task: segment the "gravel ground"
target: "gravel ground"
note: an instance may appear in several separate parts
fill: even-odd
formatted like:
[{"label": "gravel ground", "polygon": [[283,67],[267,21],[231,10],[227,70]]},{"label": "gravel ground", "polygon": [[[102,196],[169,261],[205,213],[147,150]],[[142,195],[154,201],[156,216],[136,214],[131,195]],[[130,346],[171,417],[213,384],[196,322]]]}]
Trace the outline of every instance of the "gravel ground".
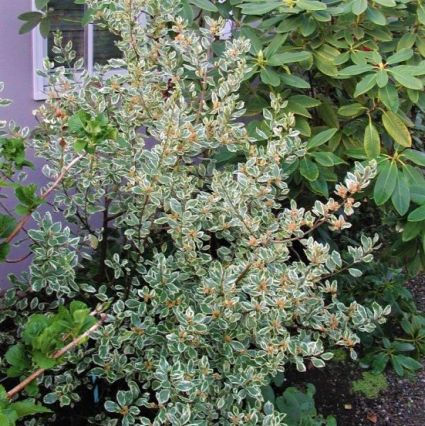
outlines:
[{"label": "gravel ground", "polygon": [[[313,369],[307,372],[308,378],[304,375],[302,379],[297,375],[288,378],[291,384],[310,382],[314,384],[317,390],[315,398],[317,408],[324,415],[336,415],[338,426],[425,426],[425,368],[411,381],[407,379],[401,379],[391,370],[387,375],[389,388],[379,397],[372,400],[352,392],[350,383],[360,377],[359,369],[344,363],[335,365],[330,369],[321,370]],[[408,287],[414,295],[418,308],[425,313],[425,275],[408,283]]]}]

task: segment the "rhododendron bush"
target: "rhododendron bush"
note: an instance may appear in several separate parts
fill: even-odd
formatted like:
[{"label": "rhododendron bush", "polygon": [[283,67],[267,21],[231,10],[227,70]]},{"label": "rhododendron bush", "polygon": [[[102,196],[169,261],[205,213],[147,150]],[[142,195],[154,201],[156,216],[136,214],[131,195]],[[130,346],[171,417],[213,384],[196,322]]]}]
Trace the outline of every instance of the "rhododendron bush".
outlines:
[{"label": "rhododendron bush", "polygon": [[[63,68],[45,62],[51,88],[47,102],[36,111],[38,123],[30,141],[38,156],[44,160],[43,172],[52,182],[45,187],[31,192],[25,180],[20,183],[23,193],[20,219],[1,235],[8,250],[31,214],[38,224],[27,232],[32,241],[32,262],[29,273],[14,278],[14,286],[0,299],[2,366],[10,389],[0,388],[0,420],[13,424],[23,416],[29,425],[44,424],[64,406],[78,406],[85,389],[102,390],[88,423],[107,425],[140,425],[285,424],[285,416],[264,400],[260,389],[291,364],[302,373],[308,364],[320,369],[333,357],[330,348],[343,347],[355,358],[359,332],[372,332],[389,312],[389,308],[340,303],[337,294],[338,274],[362,275],[356,265],[371,262],[379,243],[376,237],[363,235],[356,244],[342,247],[340,252],[319,239],[317,231],[323,228],[338,234],[350,227],[350,218],[359,206],[362,192],[376,175],[376,161],[359,162],[334,189],[329,199],[319,199],[306,208],[290,198],[284,167],[305,158],[308,149],[327,134],[309,140],[301,139],[293,114],[286,110],[287,102],[278,94],[270,93],[270,107],[263,109],[260,125],[254,127],[244,118],[245,110],[239,95],[242,81],[251,70],[247,57],[251,43],[244,37],[220,40],[226,21],[205,17],[203,26],[195,30],[179,15],[181,1],[131,0],[89,0],[102,24],[118,36],[122,56],[90,74],[83,70],[70,45],[62,46],[60,34],[56,36],[56,52]],[[48,214],[36,209],[49,199]],[[227,155],[237,157],[237,161],[225,162]],[[140,25],[141,15],[148,24]]]}]

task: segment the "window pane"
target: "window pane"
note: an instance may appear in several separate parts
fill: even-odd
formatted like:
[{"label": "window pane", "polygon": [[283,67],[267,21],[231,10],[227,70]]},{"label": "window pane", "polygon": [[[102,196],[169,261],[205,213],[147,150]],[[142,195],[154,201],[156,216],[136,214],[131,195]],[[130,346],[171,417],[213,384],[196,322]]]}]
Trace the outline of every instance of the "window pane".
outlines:
[{"label": "window pane", "polygon": [[115,43],[118,39],[118,37],[108,31],[101,28],[95,26],[94,31],[94,62],[102,65],[106,64],[109,59],[122,57],[122,52],[116,47]]},{"label": "window pane", "polygon": [[84,13],[84,5],[74,4],[74,0],[50,0],[49,5],[54,9],[52,23],[52,28],[48,38],[48,55],[50,60],[53,60],[55,55],[52,51],[54,35],[54,31],[58,30],[62,31],[64,46],[68,41],[72,41],[73,48],[77,53],[77,59],[84,56],[85,45],[84,30],[81,24],[81,20]]}]

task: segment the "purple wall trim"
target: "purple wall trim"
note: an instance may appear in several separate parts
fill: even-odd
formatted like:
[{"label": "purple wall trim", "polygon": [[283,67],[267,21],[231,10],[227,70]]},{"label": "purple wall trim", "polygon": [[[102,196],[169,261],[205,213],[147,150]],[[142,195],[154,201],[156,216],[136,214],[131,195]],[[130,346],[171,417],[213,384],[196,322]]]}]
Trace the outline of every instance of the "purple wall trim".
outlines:
[{"label": "purple wall trim", "polygon": [[[32,53],[31,34],[19,35],[19,30],[21,23],[17,18],[18,14],[31,10],[31,0],[0,0],[0,81],[5,82],[5,89],[1,97],[12,99],[13,103],[9,107],[0,109],[0,119],[13,120],[20,126],[32,126],[36,123],[31,113],[40,103],[33,101],[32,62]],[[29,260],[16,264],[0,264],[0,288],[8,285],[7,273],[17,273],[28,268]],[[28,246],[11,250],[10,258],[15,259],[25,255],[28,251]],[[32,174],[31,180],[40,183],[45,182],[40,173]],[[14,197],[8,197],[5,203],[9,207],[13,207],[15,203]],[[6,191],[2,191],[4,195],[9,195]]]}]

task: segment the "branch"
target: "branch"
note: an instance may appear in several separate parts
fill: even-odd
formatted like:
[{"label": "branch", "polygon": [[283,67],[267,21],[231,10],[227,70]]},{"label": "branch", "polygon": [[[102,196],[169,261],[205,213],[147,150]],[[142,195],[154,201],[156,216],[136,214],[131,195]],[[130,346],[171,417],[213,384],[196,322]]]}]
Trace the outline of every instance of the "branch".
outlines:
[{"label": "branch", "polygon": [[[85,156],[81,155],[73,159],[68,165],[63,168],[61,172],[57,178],[50,187],[41,194],[40,198],[44,200],[49,196],[51,192],[57,188],[65,176],[72,167]],[[10,243],[19,233],[31,217],[32,213],[29,213],[21,218],[18,222],[11,234],[6,238],[5,243]]]},{"label": "branch", "polygon": [[[72,341],[67,345],[53,354],[52,358],[57,359],[61,357],[68,352],[73,349],[81,343],[84,339],[88,337],[102,325],[107,316],[106,314],[102,313],[100,316],[100,320],[84,333]],[[34,372],[29,376],[12,389],[7,392],[8,399],[12,399],[16,395],[21,392],[24,388],[44,373],[46,369],[40,368]],[[96,311],[90,315],[94,315],[98,313]]]}]

